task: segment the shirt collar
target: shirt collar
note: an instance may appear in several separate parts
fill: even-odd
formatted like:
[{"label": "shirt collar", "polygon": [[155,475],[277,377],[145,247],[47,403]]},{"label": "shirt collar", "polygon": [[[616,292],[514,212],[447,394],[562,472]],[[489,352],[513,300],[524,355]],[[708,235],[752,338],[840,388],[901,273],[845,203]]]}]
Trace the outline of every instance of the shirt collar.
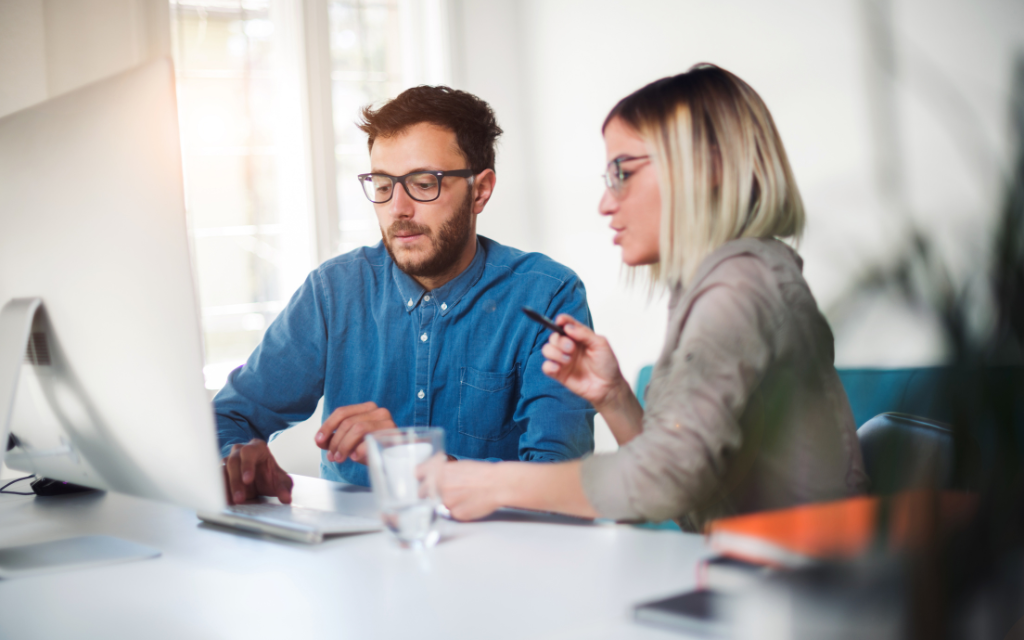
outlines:
[{"label": "shirt collar", "polygon": [[425,295],[429,295],[436,304],[441,315],[446,316],[461,300],[465,295],[479,280],[483,274],[486,261],[485,251],[482,242],[477,238],[475,255],[469,266],[453,279],[444,285],[432,291],[428,292],[413,278],[403,271],[392,261],[392,273],[398,291],[402,298],[402,306],[408,314],[418,307]]}]

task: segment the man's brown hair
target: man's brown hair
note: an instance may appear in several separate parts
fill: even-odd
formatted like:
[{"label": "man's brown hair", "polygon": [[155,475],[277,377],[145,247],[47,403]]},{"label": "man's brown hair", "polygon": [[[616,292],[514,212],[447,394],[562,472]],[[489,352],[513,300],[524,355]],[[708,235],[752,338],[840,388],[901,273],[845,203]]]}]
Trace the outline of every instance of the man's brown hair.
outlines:
[{"label": "man's brown hair", "polygon": [[486,169],[494,170],[496,140],[504,132],[498,125],[493,111],[487,103],[470,93],[443,86],[418,86],[406,90],[376,110],[369,106],[364,107],[361,113],[362,121],[356,124],[368,135],[368,146],[371,150],[377,137],[391,137],[416,124],[429,123],[448,129],[454,133],[460,150],[474,173],[479,173]]}]

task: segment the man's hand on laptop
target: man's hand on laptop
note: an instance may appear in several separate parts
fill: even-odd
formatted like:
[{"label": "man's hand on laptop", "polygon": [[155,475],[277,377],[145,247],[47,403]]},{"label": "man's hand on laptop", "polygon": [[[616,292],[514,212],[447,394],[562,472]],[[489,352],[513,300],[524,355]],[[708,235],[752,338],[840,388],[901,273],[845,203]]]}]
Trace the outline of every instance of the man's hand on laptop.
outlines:
[{"label": "man's hand on laptop", "polygon": [[386,408],[378,407],[373,401],[360,404],[339,407],[325,420],[315,436],[315,441],[318,447],[327,451],[327,461],[340,463],[349,458],[356,462],[366,464],[366,446],[363,439],[366,434],[375,431],[396,428],[390,413]]},{"label": "man's hand on laptop", "polygon": [[277,497],[283,504],[291,503],[291,490],[294,482],[283,469],[278,465],[265,441],[253,438],[248,444],[235,444],[223,464],[225,483],[228,489],[228,504],[237,504],[255,500],[260,496],[268,496]]}]

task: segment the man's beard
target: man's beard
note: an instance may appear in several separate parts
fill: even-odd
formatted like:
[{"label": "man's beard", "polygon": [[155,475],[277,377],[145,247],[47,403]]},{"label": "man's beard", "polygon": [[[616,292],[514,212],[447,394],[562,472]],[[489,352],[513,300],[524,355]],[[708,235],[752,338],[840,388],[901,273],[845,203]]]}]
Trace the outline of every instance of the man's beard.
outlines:
[{"label": "man's beard", "polygon": [[[463,203],[448,220],[443,223],[435,239],[429,227],[417,224],[409,220],[397,220],[385,231],[381,229],[385,247],[395,264],[404,272],[410,276],[432,278],[443,275],[458,262],[470,238],[472,217],[472,190]],[[399,259],[392,247],[392,240],[397,232],[421,234],[429,240],[433,251],[418,263]]]}]

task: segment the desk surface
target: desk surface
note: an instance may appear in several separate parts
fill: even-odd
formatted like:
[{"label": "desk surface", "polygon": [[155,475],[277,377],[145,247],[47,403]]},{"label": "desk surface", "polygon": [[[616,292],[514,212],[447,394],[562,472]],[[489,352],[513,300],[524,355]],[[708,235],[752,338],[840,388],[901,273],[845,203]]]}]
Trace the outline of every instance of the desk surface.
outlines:
[{"label": "desk surface", "polygon": [[[159,548],[164,554],[156,559],[0,582],[0,638],[367,638],[493,638],[570,639],[594,638],[649,639],[681,637],[631,622],[632,604],[694,587],[696,562],[709,554],[700,536],[617,525],[561,524],[528,520],[509,514],[475,523],[445,523],[444,538],[435,548],[420,552],[401,549],[384,533],[331,538],[319,545],[309,546],[200,523],[190,510],[115,494],[86,494],[46,498],[0,495],[0,547],[85,534],[107,534]],[[295,504],[361,515],[374,513],[372,495],[360,489],[296,475]]]}]

